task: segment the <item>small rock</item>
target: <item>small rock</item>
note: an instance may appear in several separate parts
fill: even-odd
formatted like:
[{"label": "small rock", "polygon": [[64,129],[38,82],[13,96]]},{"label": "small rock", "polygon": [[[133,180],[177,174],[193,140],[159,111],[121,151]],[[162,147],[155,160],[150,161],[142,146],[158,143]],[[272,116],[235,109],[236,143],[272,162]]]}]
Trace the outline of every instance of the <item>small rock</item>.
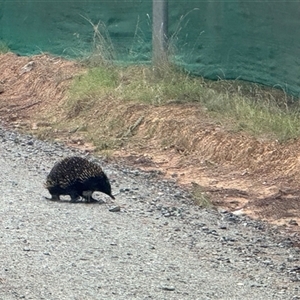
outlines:
[{"label": "small rock", "polygon": [[218,225],[220,226],[219,227],[220,229],[224,229],[224,230],[228,228],[228,226],[226,224],[222,223]]},{"label": "small rock", "polygon": [[287,247],[293,247],[294,244],[290,238],[285,238],[287,239],[283,239],[279,244],[278,242],[278,246],[282,248]]},{"label": "small rock", "polygon": [[221,239],[222,242],[234,242],[237,240],[231,237],[223,236],[222,236]]},{"label": "small rock", "polygon": [[231,213],[227,214],[226,215],[224,218],[225,221],[235,223],[239,223],[240,219],[239,221],[239,217]]},{"label": "small rock", "polygon": [[211,234],[217,236],[218,236],[218,234],[216,230],[210,230],[212,231],[208,231],[207,234]]},{"label": "small rock", "polygon": [[296,220],[291,219],[289,222],[289,225],[298,226],[298,224]]},{"label": "small rock", "polygon": [[0,94],[4,92],[4,87],[1,83],[0,86]]},{"label": "small rock", "polygon": [[162,210],[162,205],[161,204],[157,204],[156,207],[157,210]]},{"label": "small rock", "polygon": [[246,214],[244,213],[243,209],[238,209],[240,210],[233,211],[232,214],[236,215],[237,216],[241,216]]},{"label": "small rock", "polygon": [[288,262],[292,262],[300,260],[298,258],[293,256],[294,255],[290,255],[287,259]]},{"label": "small rock", "polygon": [[108,211],[113,212],[120,212],[121,209],[120,206],[114,206],[108,209],[110,210]]},{"label": "small rock", "polygon": [[129,192],[131,190],[128,188],[122,188],[118,191],[121,193]]},{"label": "small rock", "polygon": [[174,291],[175,289],[175,287],[171,286],[162,286],[161,289],[167,291]]},{"label": "small rock", "polygon": [[166,217],[170,217],[172,215],[168,212],[162,214],[164,215],[162,216]]},{"label": "small rock", "polygon": [[27,72],[31,71],[35,65],[35,62],[33,61],[31,61],[29,62],[21,68],[21,72],[20,75]]}]

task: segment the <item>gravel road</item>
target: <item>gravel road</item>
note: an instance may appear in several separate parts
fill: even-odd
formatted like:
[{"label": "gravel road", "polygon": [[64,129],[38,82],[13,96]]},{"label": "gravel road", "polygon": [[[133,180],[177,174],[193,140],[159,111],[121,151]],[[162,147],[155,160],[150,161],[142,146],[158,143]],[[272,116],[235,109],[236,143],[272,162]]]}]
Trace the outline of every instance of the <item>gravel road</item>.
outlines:
[{"label": "gravel road", "polygon": [[[274,227],[223,211],[201,209],[192,205],[190,196],[171,182],[162,180],[156,172],[147,173],[119,165],[112,165],[99,161],[110,179],[116,200],[112,203],[109,197],[99,193],[97,197],[106,200],[106,204],[69,203],[67,198],[60,202],[48,201],[43,197],[50,196],[43,186],[46,176],[56,161],[67,155],[85,155],[56,143],[52,144],[0,128],[0,189],[1,197],[0,292],[0,299],[79,299],[192,299],[300,299],[300,248],[293,247],[290,239],[277,231]],[[113,206],[120,206],[120,212],[109,211]]]}]

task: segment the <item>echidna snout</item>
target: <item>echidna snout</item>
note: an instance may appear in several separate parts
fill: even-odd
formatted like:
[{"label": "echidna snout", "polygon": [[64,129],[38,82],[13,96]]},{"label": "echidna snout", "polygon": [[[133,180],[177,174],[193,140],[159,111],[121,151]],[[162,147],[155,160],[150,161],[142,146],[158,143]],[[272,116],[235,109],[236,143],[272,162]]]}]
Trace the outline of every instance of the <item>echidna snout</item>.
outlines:
[{"label": "echidna snout", "polygon": [[96,201],[91,195],[95,191],[99,191],[109,196],[113,199],[116,199],[112,194],[110,182],[100,166],[83,158],[74,156],[66,158],[55,164],[47,177],[46,183],[45,185],[52,197],[52,200],[59,200],[61,195],[70,195],[72,203],[78,200],[81,195],[87,202]]}]

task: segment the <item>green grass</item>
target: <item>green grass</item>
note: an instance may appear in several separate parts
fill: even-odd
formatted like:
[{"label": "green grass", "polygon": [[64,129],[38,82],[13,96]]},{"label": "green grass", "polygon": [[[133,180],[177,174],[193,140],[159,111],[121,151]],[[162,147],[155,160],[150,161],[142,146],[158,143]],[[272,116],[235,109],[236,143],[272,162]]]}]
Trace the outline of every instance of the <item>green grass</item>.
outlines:
[{"label": "green grass", "polygon": [[69,92],[69,98],[74,98],[79,99],[87,97],[95,96],[95,94],[104,94],[107,92],[113,91],[116,87],[118,82],[118,75],[114,68],[102,67],[98,67],[94,68],[90,68],[86,74],[76,76],[74,79]]},{"label": "green grass", "polygon": [[9,47],[8,46],[5,42],[1,41],[0,42],[0,54],[4,54],[10,51]]},{"label": "green grass", "polygon": [[111,67],[96,67],[88,69],[87,73],[76,76],[75,77],[68,92],[68,100],[66,104],[68,112],[68,117],[73,118],[80,114],[81,112],[86,111],[93,107],[97,101],[107,98],[116,88],[118,83],[118,75],[115,69]]},{"label": "green grass", "polygon": [[251,132],[255,135],[272,135],[280,141],[298,137],[300,133],[300,119],[298,110],[292,111],[287,111],[281,108],[275,103],[268,103],[264,102],[260,103],[255,103],[252,101],[241,99],[239,96],[237,99],[233,99],[233,107],[230,116],[233,114],[237,124],[240,129],[245,129]]},{"label": "green grass", "polygon": [[221,81],[215,82],[192,76],[173,67],[166,68],[164,72],[156,72],[149,66],[133,66],[123,67],[102,66],[89,69],[87,73],[76,77],[70,90],[69,97],[73,110],[79,111],[95,104],[95,101],[105,100],[108,96],[127,101],[133,101],[145,103],[151,105],[163,105],[167,103],[199,103],[211,118],[234,131],[244,131],[259,136],[285,141],[300,136],[300,111],[298,101],[278,90],[240,81]]}]

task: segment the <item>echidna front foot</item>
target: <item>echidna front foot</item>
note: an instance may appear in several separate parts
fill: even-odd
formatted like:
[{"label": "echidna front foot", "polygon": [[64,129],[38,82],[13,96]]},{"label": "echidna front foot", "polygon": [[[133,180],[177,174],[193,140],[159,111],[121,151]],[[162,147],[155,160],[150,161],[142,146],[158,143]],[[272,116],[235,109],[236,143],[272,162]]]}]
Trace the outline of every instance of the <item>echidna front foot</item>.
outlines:
[{"label": "echidna front foot", "polygon": [[101,199],[100,201],[95,199],[92,197],[88,198],[90,199],[86,199],[86,202],[89,203],[99,203],[100,202],[101,204]]},{"label": "echidna front foot", "polygon": [[71,203],[75,203],[78,202],[78,201],[80,197],[77,193],[73,192],[75,193],[71,193],[70,195],[71,199]]},{"label": "echidna front foot", "polygon": [[93,191],[89,191],[91,190],[87,191],[83,191],[82,193],[82,197],[84,198],[86,203],[97,203],[102,204],[106,202],[102,200],[98,200],[92,197]]},{"label": "echidna front foot", "polygon": [[72,200],[69,202],[74,203],[80,202],[79,201],[80,197],[75,197],[70,199]]}]

